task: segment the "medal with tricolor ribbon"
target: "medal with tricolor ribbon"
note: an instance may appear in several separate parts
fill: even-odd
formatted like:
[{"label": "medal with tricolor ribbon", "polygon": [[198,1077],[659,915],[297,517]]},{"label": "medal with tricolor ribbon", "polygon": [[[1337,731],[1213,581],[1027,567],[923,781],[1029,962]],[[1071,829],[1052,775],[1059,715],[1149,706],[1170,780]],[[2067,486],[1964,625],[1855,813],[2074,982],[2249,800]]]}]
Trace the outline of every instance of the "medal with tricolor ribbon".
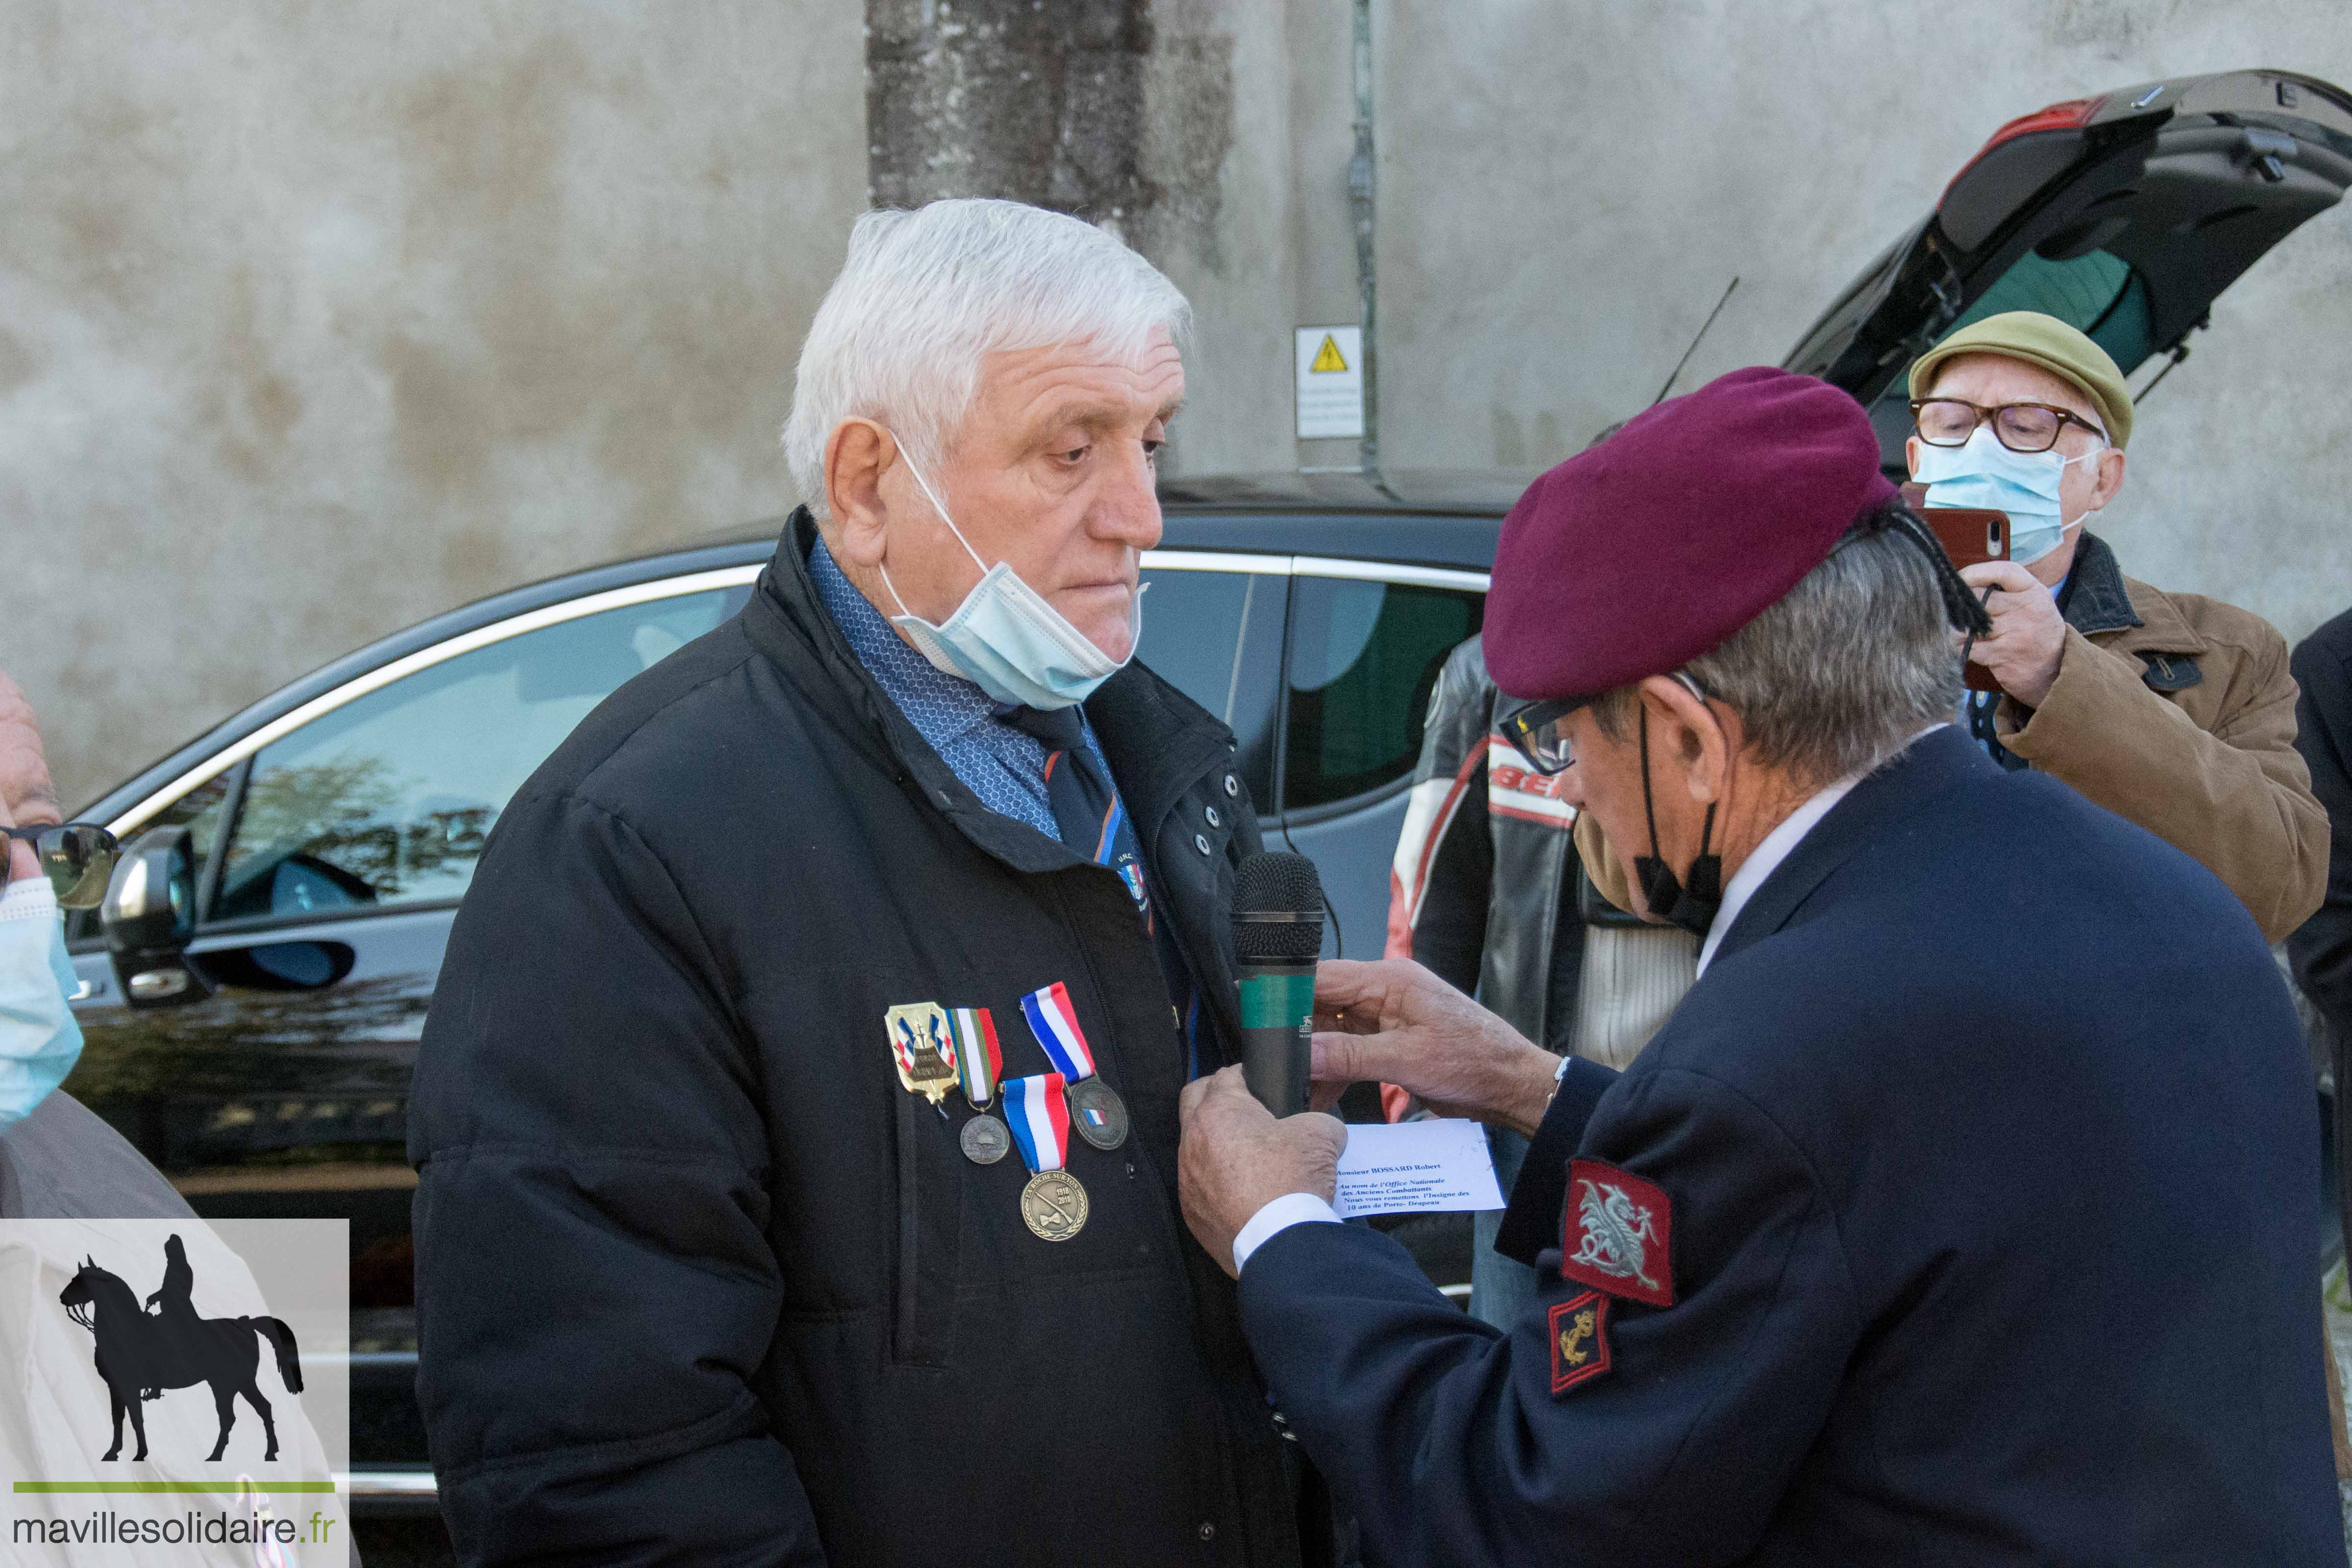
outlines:
[{"label": "medal with tricolor ribbon", "polygon": [[1012,1146],[1006,1124],[987,1110],[995,1097],[1002,1069],[1002,1054],[991,1014],[987,1008],[959,1008],[950,1011],[950,1025],[963,1091],[975,1114],[961,1128],[960,1141],[964,1152],[976,1163],[987,1165],[1000,1161]]},{"label": "medal with tricolor ribbon", "polygon": [[1043,1049],[1068,1083],[1067,1099],[1072,1120],[1078,1135],[1094,1147],[1108,1152],[1121,1146],[1129,1132],[1129,1115],[1120,1097],[1097,1076],[1094,1057],[1065,984],[1058,982],[1022,996],[1021,1006]]},{"label": "medal with tricolor ribbon", "polygon": [[1005,1114],[1013,1141],[1033,1175],[1020,1197],[1024,1220],[1034,1235],[1050,1242],[1075,1237],[1086,1224],[1090,1205],[1084,1189],[1065,1168],[1071,1124],[1065,1097],[1066,1079],[1058,1072],[1013,1079],[1003,1085]]}]

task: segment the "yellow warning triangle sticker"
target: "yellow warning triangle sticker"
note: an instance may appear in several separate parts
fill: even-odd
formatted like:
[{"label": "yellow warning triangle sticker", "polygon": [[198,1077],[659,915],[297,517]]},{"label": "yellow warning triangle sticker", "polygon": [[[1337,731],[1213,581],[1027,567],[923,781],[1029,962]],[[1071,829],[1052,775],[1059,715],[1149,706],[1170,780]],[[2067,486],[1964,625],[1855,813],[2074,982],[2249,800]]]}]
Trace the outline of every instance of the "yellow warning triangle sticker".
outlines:
[{"label": "yellow warning triangle sticker", "polygon": [[1349,368],[1337,344],[1333,335],[1327,333],[1309,368],[1312,373],[1345,373]]}]

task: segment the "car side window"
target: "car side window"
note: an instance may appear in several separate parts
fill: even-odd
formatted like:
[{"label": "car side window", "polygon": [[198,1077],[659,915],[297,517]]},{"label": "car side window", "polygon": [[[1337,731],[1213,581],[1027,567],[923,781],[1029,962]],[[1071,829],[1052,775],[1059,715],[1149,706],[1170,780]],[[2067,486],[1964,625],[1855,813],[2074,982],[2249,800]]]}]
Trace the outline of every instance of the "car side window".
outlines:
[{"label": "car side window", "polygon": [[742,602],[746,589],[717,589],[607,610],[520,634],[437,663],[334,710],[257,752],[226,854],[211,915],[215,919],[299,916],[353,907],[383,907],[454,900],[467,887],[488,833],[512,794],[599,701],[627,679],[718,625]]},{"label": "car side window", "polygon": [[1293,579],[1287,705],[1282,795],[1286,810],[1318,806],[1366,794],[1409,774],[1417,760],[1429,700],[1447,655],[1482,626],[1484,595],[1470,590],[1303,576]]},{"label": "car side window", "polygon": [[1276,689],[1272,668],[1278,656],[1286,578],[1279,574],[1192,570],[1154,566],[1144,569],[1139,659],[1233,730],[1239,748],[1237,766],[1256,802],[1268,801]]},{"label": "car side window", "polygon": [[145,828],[187,826],[190,831],[190,855],[194,865],[201,868],[205,863],[219,833],[232,768],[188,792],[148,819]]}]

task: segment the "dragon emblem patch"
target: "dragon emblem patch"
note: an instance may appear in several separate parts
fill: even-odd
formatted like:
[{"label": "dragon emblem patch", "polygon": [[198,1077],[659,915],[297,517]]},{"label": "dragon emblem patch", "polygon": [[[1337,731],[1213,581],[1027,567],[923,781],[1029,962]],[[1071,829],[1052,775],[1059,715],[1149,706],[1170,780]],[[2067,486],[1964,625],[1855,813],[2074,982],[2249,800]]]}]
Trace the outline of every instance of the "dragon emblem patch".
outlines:
[{"label": "dragon emblem patch", "polygon": [[1655,1185],[1601,1162],[1580,1159],[1571,1161],[1559,1270],[1563,1277],[1612,1295],[1664,1308],[1675,1300],[1671,1267],[1671,1204],[1665,1194]]}]

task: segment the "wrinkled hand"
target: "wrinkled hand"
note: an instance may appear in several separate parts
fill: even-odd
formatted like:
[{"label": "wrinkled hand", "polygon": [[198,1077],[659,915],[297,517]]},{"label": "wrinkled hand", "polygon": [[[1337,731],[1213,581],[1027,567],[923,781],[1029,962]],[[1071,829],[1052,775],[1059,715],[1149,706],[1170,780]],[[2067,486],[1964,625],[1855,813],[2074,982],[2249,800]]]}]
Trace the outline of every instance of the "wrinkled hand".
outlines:
[{"label": "wrinkled hand", "polygon": [[1370,1079],[1397,1084],[1413,1093],[1441,1115],[1467,1117],[1531,1135],[1541,1121],[1557,1082],[1558,1058],[1522,1037],[1507,1024],[1419,964],[1406,960],[1363,962],[1326,961],[1318,967],[1312,1065],[1316,1104],[1328,1104],[1351,1082]]},{"label": "wrinkled hand", "polygon": [[62,819],[33,709],[18,685],[4,672],[0,672],[0,800],[10,813],[10,825],[28,826],[59,823]]},{"label": "wrinkled hand", "polygon": [[1328,1201],[1335,1194],[1337,1162],[1347,1142],[1345,1126],[1332,1117],[1312,1111],[1277,1120],[1249,1093],[1238,1065],[1191,1082],[1180,1100],[1182,1132],[1179,1162],[1180,1199],[1187,1224],[1203,1248],[1230,1276],[1238,1276],[1232,1260],[1233,1243],[1240,1229],[1268,1202],[1290,1193],[1310,1193]]},{"label": "wrinkled hand", "polygon": [[2067,628],[2050,590],[2022,567],[2011,562],[1988,562],[1962,568],[1960,577],[1980,594],[1989,586],[1997,590],[1985,602],[1992,621],[1992,632],[1974,642],[1969,661],[1986,666],[2008,693],[2028,707],[2038,708],[2046,699],[2058,675]]}]

